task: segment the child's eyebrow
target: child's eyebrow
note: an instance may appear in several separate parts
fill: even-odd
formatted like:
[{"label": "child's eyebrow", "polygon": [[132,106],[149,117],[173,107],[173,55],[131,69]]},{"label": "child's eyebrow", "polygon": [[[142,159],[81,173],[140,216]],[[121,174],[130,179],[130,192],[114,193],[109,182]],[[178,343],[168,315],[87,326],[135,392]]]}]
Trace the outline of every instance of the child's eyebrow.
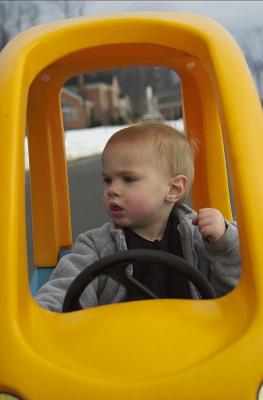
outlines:
[{"label": "child's eyebrow", "polygon": [[122,175],[129,175],[138,174],[138,172],[134,170],[123,170],[119,173]]},{"label": "child's eyebrow", "polygon": [[[117,173],[122,176],[125,175],[134,175],[139,173],[138,171],[132,170],[122,170]],[[108,176],[110,175],[104,172],[103,172],[101,174],[104,178],[104,176]]]}]

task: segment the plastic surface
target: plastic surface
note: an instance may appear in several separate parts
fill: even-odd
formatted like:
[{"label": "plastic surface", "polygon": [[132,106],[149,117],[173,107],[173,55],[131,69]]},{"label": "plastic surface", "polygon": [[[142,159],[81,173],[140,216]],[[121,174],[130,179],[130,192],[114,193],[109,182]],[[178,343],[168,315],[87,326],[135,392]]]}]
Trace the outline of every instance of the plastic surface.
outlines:
[{"label": "plastic surface", "polygon": [[[52,23],[32,28],[19,35],[6,46],[0,56],[0,161],[1,179],[0,212],[1,227],[0,253],[1,265],[0,298],[1,352],[0,388],[2,392],[13,393],[24,399],[58,399],[127,400],[136,399],[255,400],[263,375],[263,344],[262,337],[263,315],[263,253],[261,228],[263,224],[263,196],[262,173],[263,123],[262,109],[250,73],[240,50],[231,36],[216,23],[204,17],[181,13],[141,13],[92,18],[81,18]],[[227,218],[231,216],[223,144],[223,139],[227,151],[240,235],[243,269],[241,282],[235,290],[223,298],[203,301],[171,300],[153,300],[106,306],[67,314],[50,313],[36,305],[29,291],[26,250],[25,208],[24,135],[27,124],[30,158],[35,263],[43,267],[56,264],[59,249],[71,246],[71,232],[63,133],[59,99],[61,86],[65,80],[78,73],[134,65],[156,65],[172,68],[180,75],[182,83],[184,115],[187,131],[201,141],[202,147],[197,159],[193,201],[195,207],[209,206],[221,209]]]}]

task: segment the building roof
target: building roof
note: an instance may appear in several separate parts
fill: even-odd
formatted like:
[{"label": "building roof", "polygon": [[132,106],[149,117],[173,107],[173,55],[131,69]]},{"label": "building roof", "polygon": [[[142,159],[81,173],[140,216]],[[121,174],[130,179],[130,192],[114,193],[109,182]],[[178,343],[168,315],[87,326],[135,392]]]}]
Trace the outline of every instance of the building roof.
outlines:
[{"label": "building roof", "polygon": [[69,96],[73,97],[74,98],[80,102],[81,103],[83,103],[83,101],[82,97],[73,91],[65,87],[62,87],[61,91]]}]

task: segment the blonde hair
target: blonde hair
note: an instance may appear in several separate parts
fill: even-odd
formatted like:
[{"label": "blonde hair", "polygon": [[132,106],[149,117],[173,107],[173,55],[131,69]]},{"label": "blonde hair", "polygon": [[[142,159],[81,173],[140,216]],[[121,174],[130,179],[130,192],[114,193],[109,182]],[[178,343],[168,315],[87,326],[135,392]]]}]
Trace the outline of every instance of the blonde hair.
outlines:
[{"label": "blonde hair", "polygon": [[170,176],[183,175],[187,177],[187,185],[185,194],[179,202],[180,203],[186,198],[189,193],[193,182],[194,176],[195,143],[191,138],[180,132],[172,126],[165,123],[153,122],[148,122],[129,126],[118,131],[112,135],[106,144],[104,151],[109,145],[124,142],[143,142],[143,147],[148,144],[152,146],[156,154],[156,161],[160,163],[160,166],[163,173]]}]

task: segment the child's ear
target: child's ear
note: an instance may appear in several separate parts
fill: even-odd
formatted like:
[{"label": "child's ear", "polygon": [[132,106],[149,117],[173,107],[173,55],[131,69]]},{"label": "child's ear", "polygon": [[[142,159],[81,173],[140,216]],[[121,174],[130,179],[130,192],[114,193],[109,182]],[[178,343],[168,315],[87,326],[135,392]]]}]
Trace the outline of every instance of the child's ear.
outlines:
[{"label": "child's ear", "polygon": [[179,201],[182,198],[186,191],[187,185],[187,177],[183,175],[178,175],[171,178],[169,184],[169,188],[166,195],[166,201],[171,203],[175,203]]}]

